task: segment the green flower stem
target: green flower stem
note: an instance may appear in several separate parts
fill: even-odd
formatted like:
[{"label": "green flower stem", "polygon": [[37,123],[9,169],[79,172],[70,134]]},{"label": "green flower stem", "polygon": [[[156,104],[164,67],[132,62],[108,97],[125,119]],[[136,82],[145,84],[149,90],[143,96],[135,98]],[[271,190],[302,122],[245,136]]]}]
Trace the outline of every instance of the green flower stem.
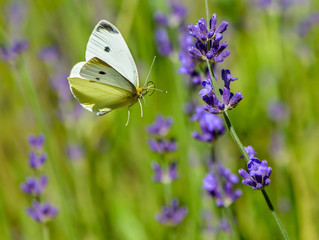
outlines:
[{"label": "green flower stem", "polygon": [[[224,118],[230,134],[234,141],[238,147],[242,155],[243,155],[246,162],[247,164],[250,160],[250,159],[247,153],[244,148],[244,147],[237,134],[232,124],[228,114],[226,110],[223,114]],[[213,81],[215,82],[216,80],[214,79]]]},{"label": "green flower stem", "polygon": [[44,223],[42,226],[42,230],[43,240],[49,240],[50,239],[49,232],[47,225]]}]

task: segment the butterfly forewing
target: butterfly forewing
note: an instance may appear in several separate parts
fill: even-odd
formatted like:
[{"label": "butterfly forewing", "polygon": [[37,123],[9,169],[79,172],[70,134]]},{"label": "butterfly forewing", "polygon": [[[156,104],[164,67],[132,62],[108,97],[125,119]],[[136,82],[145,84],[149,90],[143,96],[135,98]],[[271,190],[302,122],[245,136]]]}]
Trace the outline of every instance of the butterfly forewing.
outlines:
[{"label": "butterfly forewing", "polygon": [[88,61],[95,57],[103,61],[113,68],[119,73],[132,83],[135,87],[139,87],[138,75],[135,63],[127,45],[118,29],[112,24],[105,20],[103,20],[98,23],[90,37],[87,45],[86,56],[86,61]]}]

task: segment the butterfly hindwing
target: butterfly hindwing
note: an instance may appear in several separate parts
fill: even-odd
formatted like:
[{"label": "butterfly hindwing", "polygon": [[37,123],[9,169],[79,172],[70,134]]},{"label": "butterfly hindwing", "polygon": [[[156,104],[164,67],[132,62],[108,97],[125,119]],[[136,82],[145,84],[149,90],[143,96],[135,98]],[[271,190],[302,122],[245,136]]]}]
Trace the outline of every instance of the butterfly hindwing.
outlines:
[{"label": "butterfly hindwing", "polygon": [[88,41],[86,53],[86,61],[90,61],[91,59],[96,57],[103,61],[132,83],[135,87],[139,87],[138,75],[135,63],[133,58],[120,32],[114,25],[109,22],[105,20],[101,20],[96,26]]},{"label": "butterfly hindwing", "polygon": [[70,88],[73,94],[83,107],[90,111],[97,112],[98,115],[102,115],[114,109],[134,104],[137,100],[136,90],[132,92],[122,88],[110,85],[83,77],[80,73],[82,68],[88,63],[85,62],[80,62],[74,66],[68,79],[69,80]]}]

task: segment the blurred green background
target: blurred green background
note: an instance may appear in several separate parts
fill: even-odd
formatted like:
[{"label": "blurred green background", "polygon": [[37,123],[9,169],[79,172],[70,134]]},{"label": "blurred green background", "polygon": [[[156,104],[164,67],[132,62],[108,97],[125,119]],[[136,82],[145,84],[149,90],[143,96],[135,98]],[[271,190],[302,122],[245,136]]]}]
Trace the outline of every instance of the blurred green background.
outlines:
[{"label": "blurred green background", "polygon": [[[220,211],[214,207],[214,201],[206,197],[202,189],[202,180],[207,172],[206,163],[210,149],[209,145],[192,140],[191,132],[199,127],[197,123],[191,123],[183,111],[184,104],[188,101],[187,77],[176,73],[180,65],[176,54],[168,58],[158,55],[154,39],[155,23],[152,17],[157,10],[169,14],[167,1],[140,0],[122,1],[83,0],[29,1],[12,1],[0,0],[0,44],[5,47],[14,39],[27,39],[30,47],[11,64],[5,61],[0,61],[0,235],[0,239],[42,239],[41,225],[31,219],[24,211],[31,203],[32,199],[20,190],[20,184],[34,172],[28,167],[28,156],[30,149],[27,139],[29,134],[45,133],[45,150],[49,158],[42,172],[49,175],[49,183],[42,198],[59,208],[59,215],[48,225],[51,239],[85,240],[106,239],[175,239],[227,239],[231,239],[231,235],[209,233],[204,229],[205,223],[201,213],[207,208],[213,211],[212,222],[220,217]],[[237,108],[229,113],[237,132],[245,146],[252,145],[258,153],[260,159],[266,159],[273,170],[270,185],[267,190],[291,239],[319,239],[318,175],[319,164],[319,107],[318,81],[319,77],[319,20],[313,22],[308,31],[304,25],[319,9],[319,2],[315,0],[274,1],[270,4],[250,1],[217,0],[209,1],[210,13],[217,13],[218,24],[224,20],[230,23],[224,36],[231,54],[221,66],[230,69],[233,76],[240,79],[232,84],[233,91],[241,91],[244,98]],[[73,65],[83,60],[88,39],[96,23],[102,19],[109,20],[121,31],[133,55],[139,71],[140,81],[143,85],[154,55],[158,56],[150,77],[159,89],[167,90],[168,94],[156,93],[148,98],[142,119],[138,104],[131,108],[131,120],[126,128],[127,108],[119,109],[100,118],[87,111],[79,112],[76,99],[68,100],[68,87],[66,78]],[[150,166],[153,160],[161,160],[148,149],[145,127],[153,122],[157,114],[173,117],[174,121],[171,134],[178,141],[179,149],[170,157],[178,161],[179,179],[172,184],[173,196],[178,198],[182,206],[187,206],[189,211],[185,219],[176,227],[164,227],[153,218],[164,203],[163,187],[152,181],[153,172]],[[237,221],[237,229],[242,239],[281,239],[281,235],[260,193],[238,183],[244,194],[230,208]],[[233,172],[246,165],[227,132],[216,144],[218,159]],[[205,17],[205,1],[182,1],[188,10],[187,24],[195,24],[199,18]],[[269,118],[268,109],[273,102],[283,102],[289,111],[282,121],[274,121]],[[58,61],[47,63],[39,58],[40,51],[46,46],[56,46],[59,52]],[[15,23],[10,7],[13,3],[22,6],[19,24]],[[79,148],[81,152],[76,159],[71,159],[66,150],[73,146]],[[178,29],[170,32],[176,53],[178,50]],[[279,137],[276,150],[271,147],[274,143],[274,134]],[[67,97],[63,98],[59,92],[63,90]],[[307,32],[301,34],[300,25]]]}]

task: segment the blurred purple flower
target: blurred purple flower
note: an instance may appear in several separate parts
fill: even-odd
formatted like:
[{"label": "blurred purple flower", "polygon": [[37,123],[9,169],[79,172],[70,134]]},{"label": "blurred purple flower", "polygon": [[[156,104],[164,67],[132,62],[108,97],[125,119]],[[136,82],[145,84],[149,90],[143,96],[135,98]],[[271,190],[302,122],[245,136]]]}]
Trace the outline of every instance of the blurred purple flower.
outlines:
[{"label": "blurred purple flower", "polygon": [[170,0],[171,12],[172,20],[170,21],[174,24],[172,25],[180,25],[184,20],[187,15],[187,8],[181,3],[183,2],[173,1],[175,0]]},{"label": "blurred purple flower", "polygon": [[26,193],[34,196],[38,196],[42,193],[48,182],[48,177],[45,175],[44,175],[37,179],[33,177],[28,177],[26,180],[26,182],[21,184],[21,190]]},{"label": "blurred purple flower", "polygon": [[158,114],[155,121],[150,125],[146,127],[147,132],[150,134],[156,135],[162,138],[167,136],[168,132],[170,131],[173,120],[171,117],[164,118],[162,115]]},{"label": "blurred purple flower", "polygon": [[166,15],[164,13],[160,12],[156,12],[154,16],[154,19],[157,24],[162,26],[164,27],[168,27],[168,19]]},{"label": "blurred purple flower", "polygon": [[287,105],[285,103],[281,102],[271,102],[268,107],[268,115],[269,119],[273,121],[274,122],[280,122],[288,119],[289,115],[289,109]]},{"label": "blurred purple flower", "polygon": [[230,226],[227,220],[228,219],[222,218],[219,223],[218,226],[219,231],[230,232]]},{"label": "blurred purple flower", "polygon": [[59,52],[56,46],[47,46],[42,48],[38,55],[41,60],[49,62],[56,62],[59,58]]},{"label": "blurred purple flower", "polygon": [[8,6],[6,13],[8,13],[7,19],[8,17],[8,23],[10,26],[11,27],[20,27],[20,26],[24,20],[25,19],[28,7],[26,6],[26,2],[11,2]]},{"label": "blurred purple flower", "polygon": [[191,102],[187,102],[184,106],[184,113],[188,115],[192,115],[196,110],[196,103],[195,105],[194,101],[189,101]]},{"label": "blurred purple flower", "polygon": [[[246,170],[242,169],[239,170],[239,174],[245,179],[241,181],[244,185],[251,186],[255,190],[263,189],[264,187],[269,185],[271,181],[269,178],[272,172],[272,168],[267,166],[267,161],[265,160],[261,161],[254,157],[250,157],[255,155],[256,154],[253,148],[251,146],[250,148],[250,152],[249,156],[251,160],[247,163],[247,168],[250,172],[248,173]],[[246,148],[244,149],[248,152]]]},{"label": "blurred purple flower", "polygon": [[319,12],[315,12],[317,13],[314,13],[301,22],[299,26],[299,34],[303,37],[307,34],[312,27],[314,25],[318,23],[319,23]]},{"label": "blurred purple flower", "polygon": [[0,47],[0,60],[6,61],[11,62],[9,61],[14,61],[16,58],[18,56],[28,49],[29,47],[29,42],[26,40],[14,40],[11,45],[6,48],[2,47]]},{"label": "blurred purple flower", "polygon": [[162,209],[162,213],[156,215],[156,220],[165,225],[171,226],[175,226],[179,224],[185,217],[188,211],[186,207],[180,207],[178,206],[179,204],[177,199],[173,199],[171,202],[171,206],[164,206]]},{"label": "blurred purple flower", "polygon": [[155,160],[152,164],[152,167],[155,173],[153,177],[154,182],[170,183],[178,177],[177,168],[177,163],[175,162],[170,163],[169,168],[166,173],[161,167]]},{"label": "blurred purple flower", "polygon": [[[242,194],[242,191],[239,189],[234,190],[234,184],[238,183],[239,179],[238,179],[237,175],[233,174],[230,173],[230,171],[219,164],[218,167],[218,176],[212,173],[208,173],[203,180],[203,189],[207,190],[207,193],[211,196],[216,199],[216,206],[221,207],[227,207],[233,202],[239,198]],[[222,187],[222,189],[219,188]]]},{"label": "blurred purple flower", "polygon": [[167,57],[168,56],[173,52],[173,46],[166,30],[162,28],[157,28],[155,34],[155,38],[157,49],[160,55]]},{"label": "blurred purple flower", "polygon": [[193,132],[192,135],[197,140],[210,143],[215,141],[219,136],[223,135],[226,129],[223,125],[223,121],[217,116],[211,114],[206,111],[205,110],[203,106],[198,106],[195,113],[192,117],[191,120],[192,121],[198,120],[199,124],[202,131],[202,134],[196,131]]},{"label": "blurred purple flower", "polygon": [[68,158],[72,161],[78,160],[82,158],[83,158],[84,153],[83,152],[83,151],[81,147],[75,144],[70,144],[67,148],[66,150]]},{"label": "blurred purple flower", "polygon": [[33,208],[26,208],[28,209],[26,211],[28,215],[36,221],[45,223],[51,220],[55,217],[58,212],[58,209],[53,206],[49,203],[44,203],[42,204],[35,200],[34,199],[32,206],[33,204]]},{"label": "blurred purple flower", "polygon": [[255,0],[256,7],[257,6],[262,8],[266,8],[271,5],[271,0]]},{"label": "blurred purple flower", "polygon": [[28,140],[30,145],[35,148],[40,149],[43,147],[44,142],[45,138],[44,140],[44,136],[43,134],[39,134],[38,136],[33,135],[29,135]]},{"label": "blurred purple flower", "polygon": [[29,166],[34,169],[41,169],[46,160],[47,157],[46,154],[43,153],[39,155],[38,156],[35,152],[31,151],[29,155]]},{"label": "blurred purple flower", "polygon": [[65,71],[63,71],[56,75],[51,79],[51,84],[53,88],[57,93],[59,97],[59,98],[62,102],[66,101],[70,101],[71,98],[72,100],[72,95],[69,89],[67,78],[69,74]]},{"label": "blurred purple flower", "polygon": [[177,147],[177,145],[175,141],[173,140],[157,139],[159,140],[152,139],[148,139],[148,143],[150,148],[153,152],[156,152],[160,154],[168,152],[172,152],[176,151]]}]

